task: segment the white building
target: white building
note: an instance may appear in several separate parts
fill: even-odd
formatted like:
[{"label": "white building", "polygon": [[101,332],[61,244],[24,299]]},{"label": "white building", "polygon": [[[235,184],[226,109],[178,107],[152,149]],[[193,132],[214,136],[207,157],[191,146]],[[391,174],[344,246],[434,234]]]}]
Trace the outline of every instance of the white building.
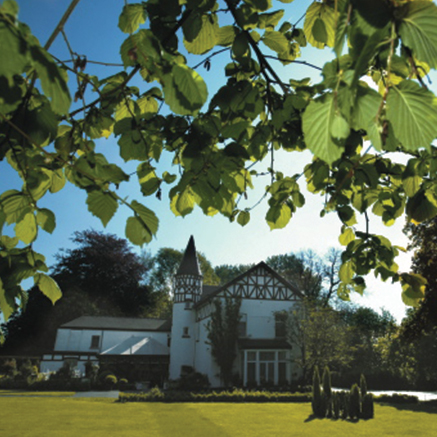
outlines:
[{"label": "white building", "polygon": [[203,278],[200,270],[193,237],[191,237],[174,280],[174,300],[172,321],[152,319],[131,319],[104,317],[82,317],[59,327],[53,356],[45,356],[42,365],[43,370],[56,370],[66,358],[77,360],[81,367],[89,359],[105,359],[109,356],[118,362],[124,358],[129,362],[138,358],[138,363],[161,362],[161,376],[174,380],[179,378],[182,374],[193,370],[207,375],[212,386],[221,386],[220,371],[211,354],[211,346],[208,340],[208,324],[217,299],[241,298],[239,334],[234,371],[245,385],[270,383],[276,385],[297,379],[301,374],[293,359],[294,349],[286,342],[283,321],[275,317],[277,313],[299,305],[302,295],[295,287],[262,262],[223,286],[203,285]]}]

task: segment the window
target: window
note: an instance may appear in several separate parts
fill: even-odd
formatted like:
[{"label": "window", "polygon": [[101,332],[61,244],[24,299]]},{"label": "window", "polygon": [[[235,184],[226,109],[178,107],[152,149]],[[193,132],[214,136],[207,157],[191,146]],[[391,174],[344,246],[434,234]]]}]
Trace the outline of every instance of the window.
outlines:
[{"label": "window", "polygon": [[100,336],[98,335],[93,335],[91,338],[91,343],[90,348],[93,349],[98,349],[100,345]]},{"label": "window", "polygon": [[192,308],[192,302],[190,301],[186,302],[185,301],[185,305],[184,309],[187,310],[191,310]]},{"label": "window", "polygon": [[189,327],[185,327],[184,326],[183,331],[182,337],[190,337],[189,332]]},{"label": "window", "polygon": [[247,335],[246,330],[247,332],[247,322],[245,321],[240,321],[238,325],[238,336],[239,338],[244,337],[248,336]]},{"label": "window", "polygon": [[286,337],[286,330],[287,312],[283,311],[275,313],[275,337],[278,338],[282,338]]},{"label": "window", "polygon": [[263,350],[257,351],[245,351],[245,367],[243,371],[244,375],[244,384],[254,385],[275,384],[287,384],[287,365],[286,358],[288,353],[284,350],[271,350],[269,351]]}]

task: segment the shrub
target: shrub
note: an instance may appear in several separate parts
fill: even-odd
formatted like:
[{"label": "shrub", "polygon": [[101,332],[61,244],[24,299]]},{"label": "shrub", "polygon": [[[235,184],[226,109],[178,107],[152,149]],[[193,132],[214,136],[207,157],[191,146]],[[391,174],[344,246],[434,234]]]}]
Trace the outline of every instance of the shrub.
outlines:
[{"label": "shrub", "polygon": [[210,383],[207,375],[197,372],[190,372],[192,373],[182,374],[181,378],[176,381],[175,388],[181,390],[194,391],[207,389],[210,385]]},{"label": "shrub", "polygon": [[352,419],[357,419],[360,417],[361,403],[360,394],[360,390],[357,384],[354,384],[351,389],[349,400],[349,417]]},{"label": "shrub", "polygon": [[105,387],[109,389],[113,389],[117,383],[117,377],[111,373],[104,378],[104,383]]},{"label": "shrub", "polygon": [[345,392],[346,391],[342,391],[338,393],[339,397],[339,399],[340,415],[342,419],[347,419],[349,416],[349,397],[350,397],[349,393]]},{"label": "shrub", "polygon": [[371,393],[367,393],[363,396],[362,407],[362,412],[361,417],[364,419],[370,419],[374,417],[374,405],[373,396]]},{"label": "shrub", "polygon": [[325,417],[325,411],[323,408],[323,402],[321,390],[320,385],[320,377],[317,365],[314,368],[313,378],[312,395],[312,408],[313,414],[317,417]]},{"label": "shrub", "polygon": [[85,364],[85,377],[89,379],[93,382],[95,382],[96,381],[99,369],[99,367],[97,364],[90,361],[87,361]]},{"label": "shrub", "polygon": [[340,417],[340,397],[339,393],[335,392],[333,392],[332,397],[332,417],[335,419],[339,419]]},{"label": "shrub", "polygon": [[367,384],[366,379],[363,373],[362,375],[361,373],[360,378],[360,386],[361,394],[364,400],[365,395],[366,397],[367,391]]},{"label": "shrub", "polygon": [[12,359],[5,359],[2,364],[0,368],[0,373],[10,377],[14,377],[17,373],[17,364],[15,358],[10,358]]},{"label": "shrub", "polygon": [[323,394],[322,398],[323,410],[328,418],[332,418],[332,398],[331,377],[329,367],[325,366],[322,379],[323,381]]}]

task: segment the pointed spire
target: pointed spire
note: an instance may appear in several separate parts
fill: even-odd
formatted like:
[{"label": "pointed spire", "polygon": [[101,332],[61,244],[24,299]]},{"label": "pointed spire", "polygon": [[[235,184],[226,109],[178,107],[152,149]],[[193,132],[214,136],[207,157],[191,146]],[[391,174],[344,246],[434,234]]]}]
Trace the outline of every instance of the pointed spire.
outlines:
[{"label": "pointed spire", "polygon": [[177,272],[177,275],[187,275],[202,276],[198,260],[193,236],[191,236],[187,246],[181,263]]}]

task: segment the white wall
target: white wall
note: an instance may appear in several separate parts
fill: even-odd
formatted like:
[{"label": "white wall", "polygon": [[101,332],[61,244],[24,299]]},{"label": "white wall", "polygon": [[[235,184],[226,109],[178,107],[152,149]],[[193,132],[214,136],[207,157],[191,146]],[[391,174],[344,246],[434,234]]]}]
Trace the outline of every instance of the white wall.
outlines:
[{"label": "white wall", "polygon": [[261,300],[249,299],[243,299],[239,313],[247,315],[247,329],[246,333],[248,338],[259,339],[275,339],[275,318],[274,313],[279,311],[288,310],[296,303],[295,302],[285,301]]},{"label": "white wall", "polygon": [[[242,299],[240,310],[240,314],[245,314],[247,326],[246,331],[246,338],[253,339],[275,339],[275,312],[287,310],[300,303],[291,301],[258,300],[252,299]],[[196,371],[207,375],[212,387],[216,387],[221,385],[219,374],[219,368],[211,354],[211,347],[208,343],[208,332],[206,327],[211,318],[208,317],[196,323],[195,353],[195,362],[194,366]],[[298,376],[299,370],[292,362],[287,366],[288,372],[288,377],[294,379]],[[241,374],[241,370],[243,363],[239,355],[234,364],[235,372]],[[293,357],[297,352],[294,347],[289,356]]]},{"label": "white wall", "polygon": [[[181,375],[181,370],[182,366],[188,366],[195,367],[195,341],[196,337],[195,326],[195,310],[191,309],[185,309],[185,302],[175,302],[173,305],[173,312],[171,336],[170,353],[169,380],[173,380],[178,379]],[[184,328],[188,328],[188,336],[184,336]]]}]

